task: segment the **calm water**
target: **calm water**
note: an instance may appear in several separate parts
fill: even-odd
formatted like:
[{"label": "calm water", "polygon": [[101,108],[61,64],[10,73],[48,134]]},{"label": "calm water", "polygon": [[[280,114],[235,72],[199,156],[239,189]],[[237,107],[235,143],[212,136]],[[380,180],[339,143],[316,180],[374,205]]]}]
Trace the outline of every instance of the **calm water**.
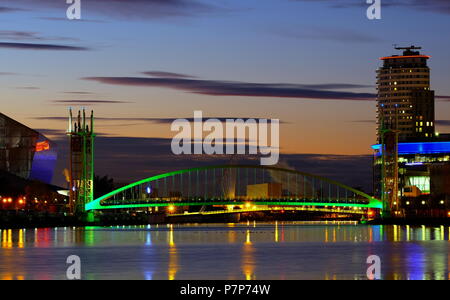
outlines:
[{"label": "calm water", "polygon": [[244,224],[150,226],[134,227],[33,229],[21,230],[1,230],[0,267],[0,279],[65,279],[67,256],[78,255],[82,261],[83,279],[275,279],[365,279],[367,267],[366,260],[369,255],[379,255],[382,260],[383,279],[448,279],[450,258],[449,245],[450,227],[365,226],[352,224],[320,223],[248,223]]}]

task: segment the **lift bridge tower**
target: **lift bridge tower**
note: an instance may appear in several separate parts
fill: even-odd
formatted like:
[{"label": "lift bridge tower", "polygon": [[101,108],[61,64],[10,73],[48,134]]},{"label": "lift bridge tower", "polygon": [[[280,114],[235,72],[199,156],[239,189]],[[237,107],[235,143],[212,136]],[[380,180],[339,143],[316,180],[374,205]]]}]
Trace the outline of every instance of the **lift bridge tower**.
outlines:
[{"label": "lift bridge tower", "polygon": [[78,116],[74,120],[72,113],[72,109],[69,110],[69,126],[67,134],[70,141],[70,168],[69,172],[70,188],[70,205],[72,213],[80,216],[85,215],[85,205],[94,200],[94,140],[96,136],[94,132],[94,112],[92,111],[89,120],[86,117],[86,110],[78,111]]}]

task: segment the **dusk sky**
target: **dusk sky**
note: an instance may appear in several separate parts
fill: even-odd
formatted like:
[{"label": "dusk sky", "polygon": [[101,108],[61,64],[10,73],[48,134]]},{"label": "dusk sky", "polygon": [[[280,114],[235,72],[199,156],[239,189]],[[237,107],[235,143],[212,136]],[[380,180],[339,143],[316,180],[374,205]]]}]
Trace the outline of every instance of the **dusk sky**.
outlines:
[{"label": "dusk sky", "polygon": [[[69,21],[66,17],[66,0],[0,0],[0,70],[1,112],[60,141],[66,128],[67,107],[94,109],[97,117],[99,156],[98,172],[110,174],[122,180],[140,179],[164,169],[164,160],[158,159],[157,168],[149,155],[171,151],[167,139],[174,137],[167,119],[192,118],[194,110],[202,110],[206,117],[276,118],[281,120],[281,147],[287,164],[314,172],[311,160],[335,162],[336,168],[346,168],[341,163],[363,160],[370,166],[370,146],[376,139],[375,71],[381,64],[380,57],[397,53],[392,46],[422,46],[424,54],[431,55],[432,87],[438,96],[437,108],[438,132],[450,132],[450,38],[450,0],[382,0],[382,20],[368,20],[366,16],[367,4],[360,0],[82,0],[82,20]],[[125,175],[119,171],[121,165],[137,166]],[[183,167],[167,157],[168,169]],[[326,171],[318,170],[326,175],[334,174],[330,164]],[[290,161],[288,157],[302,157],[301,162]]]}]

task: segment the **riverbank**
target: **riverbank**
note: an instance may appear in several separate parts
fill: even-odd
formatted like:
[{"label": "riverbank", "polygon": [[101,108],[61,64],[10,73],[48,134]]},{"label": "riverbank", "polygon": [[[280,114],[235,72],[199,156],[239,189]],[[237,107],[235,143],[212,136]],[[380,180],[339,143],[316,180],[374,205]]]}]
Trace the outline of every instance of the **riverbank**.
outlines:
[{"label": "riverbank", "polygon": [[[74,227],[97,226],[128,226],[141,225],[172,224],[235,223],[251,221],[262,222],[318,221],[333,221],[332,219],[320,218],[313,215],[277,214],[271,214],[269,215],[260,213],[244,214],[200,215],[202,214],[170,216],[163,214],[120,214],[112,213],[97,215],[94,222],[85,222],[86,218],[78,216],[70,216],[60,213],[30,212],[17,211],[10,211],[6,212],[0,212],[0,229],[44,228],[53,227]],[[361,222],[361,224],[368,225],[435,226],[450,226],[450,218],[412,218],[402,219],[393,218],[389,219],[383,219]],[[357,219],[347,219],[353,221],[360,222]]]},{"label": "riverbank", "polygon": [[78,226],[83,225],[77,217],[71,216],[67,216],[63,214],[54,213],[36,212],[28,213],[30,212],[12,211],[5,212],[0,212],[0,229],[13,229],[32,228],[55,227],[65,227]]},{"label": "riverbank", "polygon": [[392,218],[386,219],[381,219],[364,222],[364,224],[369,225],[399,225],[404,226],[408,225],[413,226],[450,226],[450,218],[408,218],[404,219]]},{"label": "riverbank", "polygon": [[62,213],[34,212],[14,211],[4,211],[0,213],[0,229],[22,229],[37,228],[70,227],[100,226],[137,225],[144,225],[161,223],[165,220],[160,218],[159,223],[157,219],[152,220],[146,215],[109,214],[96,217],[94,222],[85,222],[86,218],[82,216],[73,216]]}]

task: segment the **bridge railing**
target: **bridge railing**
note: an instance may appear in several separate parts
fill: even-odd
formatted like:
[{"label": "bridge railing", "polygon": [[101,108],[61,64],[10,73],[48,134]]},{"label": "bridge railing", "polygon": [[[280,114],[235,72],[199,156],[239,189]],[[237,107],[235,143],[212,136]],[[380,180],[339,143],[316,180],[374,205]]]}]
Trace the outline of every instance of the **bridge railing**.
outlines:
[{"label": "bridge railing", "polygon": [[270,167],[248,166],[220,166],[178,171],[153,177],[119,189],[87,205],[86,209],[107,209],[112,207],[139,206],[188,205],[204,205],[217,203],[230,205],[250,202],[271,205],[270,203],[290,203],[294,205],[330,205],[363,206],[377,208],[381,208],[381,203],[376,199],[364,193],[332,180],[318,176],[297,171]]}]

